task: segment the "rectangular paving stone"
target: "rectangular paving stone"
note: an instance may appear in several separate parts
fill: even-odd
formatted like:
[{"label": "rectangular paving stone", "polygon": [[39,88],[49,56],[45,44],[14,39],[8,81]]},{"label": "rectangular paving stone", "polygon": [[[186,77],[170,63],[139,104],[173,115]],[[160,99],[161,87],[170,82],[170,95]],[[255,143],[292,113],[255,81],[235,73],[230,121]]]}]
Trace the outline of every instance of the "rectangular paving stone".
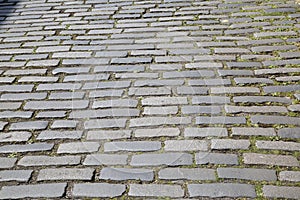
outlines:
[{"label": "rectangular paving stone", "polygon": [[17,100],[15,101],[20,100],[38,100],[45,99],[47,95],[47,93],[5,93],[7,94],[2,94],[0,99],[3,100],[8,100],[10,101]]},{"label": "rectangular paving stone", "polygon": [[281,155],[267,154],[249,153],[244,153],[243,156],[244,163],[246,164],[267,165],[286,166],[299,166],[299,163],[295,157],[288,155]]},{"label": "rectangular paving stone", "polygon": [[82,153],[90,153],[98,151],[98,150],[100,147],[100,143],[96,142],[72,142],[68,143],[63,143],[59,145],[57,152],[58,154],[67,153],[71,154]]},{"label": "rectangular paving stone", "polygon": [[183,124],[187,124],[191,123],[191,118],[189,117],[144,117],[142,118],[130,119],[130,123],[129,127],[135,127],[150,126],[169,125],[177,124],[178,125]]},{"label": "rectangular paving stone", "polygon": [[27,182],[30,178],[33,171],[34,170],[2,170],[4,171],[0,171],[0,182],[16,181],[19,182]]},{"label": "rectangular paving stone", "polygon": [[3,186],[0,192],[0,199],[11,199],[38,198],[58,198],[63,196],[65,192],[67,185],[66,183],[51,183],[47,184],[37,184],[33,185],[33,184],[29,185],[9,186]]},{"label": "rectangular paving stone", "polygon": [[176,105],[187,104],[187,98],[185,97],[150,97],[142,99],[142,105],[172,105]]},{"label": "rectangular paving stone", "polygon": [[80,156],[34,156],[26,155],[20,159],[18,163],[19,166],[54,166],[67,165],[69,166],[74,165],[78,165],[80,162]]},{"label": "rectangular paving stone", "polygon": [[48,121],[29,121],[25,122],[18,122],[12,123],[9,129],[10,130],[41,130],[46,129],[46,128],[48,125]]},{"label": "rectangular paving stone", "polygon": [[61,118],[66,116],[66,111],[41,111],[43,112],[38,112],[36,116],[36,118]]},{"label": "rectangular paving stone", "polygon": [[108,152],[125,151],[155,151],[161,149],[161,143],[157,141],[122,141],[118,142],[110,142],[104,143],[104,152]]},{"label": "rectangular paving stone", "polygon": [[208,92],[208,88],[202,87],[193,87],[185,86],[181,86],[176,88],[177,92],[177,94],[183,95],[187,95],[192,94],[192,95],[201,94],[207,94]]},{"label": "rectangular paving stone", "polygon": [[35,85],[30,84],[28,85],[1,85],[0,88],[0,92],[31,92],[34,86]]},{"label": "rectangular paving stone", "polygon": [[72,196],[77,197],[104,197],[102,198],[109,197],[109,198],[121,196],[125,191],[126,187],[125,185],[118,184],[98,183],[77,183],[76,185],[75,183],[72,192]]},{"label": "rectangular paving stone", "polygon": [[232,179],[252,180],[259,181],[264,181],[262,180],[269,181],[276,181],[277,179],[276,172],[275,170],[265,169],[244,168],[218,168],[217,170],[218,176],[219,178]]},{"label": "rectangular paving stone", "polygon": [[131,160],[130,165],[135,166],[157,166],[162,165],[173,166],[190,165],[193,163],[193,159],[191,154],[183,153],[165,153],[153,154],[147,153],[149,154],[145,154],[133,155]]},{"label": "rectangular paving stone", "polygon": [[224,137],[228,136],[228,133],[226,128],[204,128],[188,127],[189,128],[185,128],[184,133],[184,137],[212,137],[210,136]]},{"label": "rectangular paving stone", "polygon": [[242,136],[276,136],[276,132],[275,132],[274,128],[251,128],[233,127],[232,130],[232,134],[233,136],[237,135]]},{"label": "rectangular paving stone", "polygon": [[300,180],[300,172],[298,171],[281,171],[279,174],[279,179],[280,181],[284,181],[299,182]]},{"label": "rectangular paving stone", "polygon": [[287,97],[282,97],[264,96],[236,96],[234,97],[233,98],[233,102],[238,103],[242,102],[243,103],[257,103],[274,102],[288,104],[289,104],[291,103],[291,99]]},{"label": "rectangular paving stone", "polygon": [[92,108],[99,108],[116,107],[136,107],[138,103],[138,101],[134,99],[114,99],[110,100],[96,101],[94,101]]},{"label": "rectangular paving stone", "polygon": [[81,88],[81,84],[79,83],[49,83],[45,84],[39,84],[36,90],[38,91],[61,90],[69,90],[73,91],[74,90],[79,89]]},{"label": "rectangular paving stone", "polygon": [[152,129],[136,129],[134,132],[134,137],[140,138],[141,137],[147,137],[145,138],[152,137],[174,137],[179,135],[180,134],[180,130],[177,128],[156,128]]},{"label": "rectangular paving stone", "polygon": [[0,152],[3,153],[23,152],[28,152],[45,151],[49,151],[53,149],[54,144],[50,143],[34,143],[32,144],[20,144],[8,145],[4,145],[0,147]]},{"label": "rectangular paving stone", "polygon": [[87,129],[107,128],[123,128],[127,125],[126,124],[127,119],[123,119],[117,118],[119,119],[103,119],[89,120],[84,123],[84,128]]},{"label": "rectangular paving stone", "polygon": [[173,185],[153,184],[145,184],[141,185],[135,184],[130,184],[130,187],[128,195],[130,196],[143,197],[170,197],[174,198],[179,197],[183,197],[184,193],[184,192],[180,185]]},{"label": "rectangular paving stone", "polygon": [[99,179],[110,180],[115,180],[119,181],[124,180],[135,180],[148,181],[152,181],[154,177],[154,173],[153,170],[147,169],[137,169],[131,168],[133,169],[127,168],[103,168],[100,173]]},{"label": "rectangular paving stone", "polygon": [[149,87],[135,88],[131,87],[130,89],[129,87],[128,95],[133,96],[131,95],[138,96],[147,96],[164,95],[171,95],[171,88],[161,87],[155,87],[157,88]]},{"label": "rectangular paving stone", "polygon": [[223,104],[230,103],[230,101],[229,97],[221,96],[193,96],[192,99],[192,104]]},{"label": "rectangular paving stone", "polygon": [[213,116],[209,117],[205,116],[200,116],[202,117],[196,117],[196,124],[245,124],[246,122],[245,117],[236,117],[218,116]]},{"label": "rectangular paving stone", "polygon": [[146,115],[163,115],[176,114],[178,111],[178,107],[174,106],[166,106],[162,107],[144,107],[144,111],[143,114]]},{"label": "rectangular paving stone", "polygon": [[299,187],[285,186],[278,186],[268,185],[264,185],[262,189],[263,189],[263,195],[268,198],[278,198],[295,199],[299,199],[300,197]]},{"label": "rectangular paving stone", "polygon": [[240,140],[228,139],[212,139],[211,142],[211,149],[248,149],[250,145],[250,144],[249,140],[245,140],[239,139]]},{"label": "rectangular paving stone", "polygon": [[153,87],[154,86],[170,86],[183,85],[184,81],[185,80],[180,80],[176,79],[178,80],[139,80],[135,81],[134,86],[140,87],[145,86]]},{"label": "rectangular paving stone", "polygon": [[17,158],[10,158],[4,157],[0,157],[0,169],[11,168],[14,166],[17,160]]},{"label": "rectangular paving stone", "polygon": [[140,112],[141,111],[137,109],[125,108],[107,108],[109,109],[87,110],[71,111],[69,118],[76,119],[85,119],[98,118],[117,117],[124,117],[128,116],[130,117],[139,116]]},{"label": "rectangular paving stone", "polygon": [[131,136],[132,131],[130,130],[106,130],[102,131],[98,130],[100,131],[88,131],[86,138],[88,140],[108,140],[115,139],[130,138]]},{"label": "rectangular paving stone", "polygon": [[208,197],[212,198],[223,197],[246,197],[255,198],[256,194],[254,186],[249,184],[231,183],[212,183],[208,184],[188,184],[188,188],[189,196],[192,197]]},{"label": "rectangular paving stone", "polygon": [[285,113],[289,111],[283,106],[235,106],[225,105],[225,112],[228,113]]},{"label": "rectangular paving stone", "polygon": [[89,96],[90,98],[105,97],[121,97],[123,95],[124,91],[125,90],[94,90],[96,91],[91,91],[89,92]]},{"label": "rectangular paving stone", "polygon": [[159,179],[168,180],[216,180],[215,174],[215,170],[213,169],[202,169],[198,168],[194,169],[184,168],[164,168],[159,171],[158,176]]},{"label": "rectangular paving stone", "polygon": [[91,180],[93,176],[94,170],[95,169],[89,168],[80,169],[72,168],[53,168],[49,169],[41,169],[37,177],[37,181],[50,180]]},{"label": "rectangular paving stone", "polygon": [[283,138],[300,138],[300,128],[281,128],[283,129],[279,129],[278,132],[278,136],[282,137]]},{"label": "rectangular paving stone", "polygon": [[36,139],[39,140],[46,140],[63,139],[80,139],[83,134],[83,131],[58,131],[46,130],[41,132]]},{"label": "rectangular paving stone", "polygon": [[242,94],[247,93],[245,94],[250,93],[260,93],[260,92],[259,88],[253,87],[215,87],[211,88],[211,93],[214,94],[220,94],[231,93],[229,94],[244,93]]},{"label": "rectangular paving stone", "polygon": [[93,166],[93,165],[97,166],[102,165],[126,165],[127,163],[128,155],[122,154],[90,154],[89,156],[88,154],[84,160],[83,165]]},{"label": "rectangular paving stone", "polygon": [[182,106],[181,111],[184,114],[198,114],[202,113],[209,114],[216,114],[221,113],[221,107],[219,106]]},{"label": "rectangular paving stone", "polygon": [[0,119],[18,118],[23,118],[27,119],[31,118],[31,117],[33,114],[33,112],[27,111],[2,111],[4,112],[0,112]]},{"label": "rectangular paving stone", "polygon": [[300,125],[300,118],[296,117],[283,116],[279,116],[261,115],[253,115],[255,116],[251,116],[251,122],[254,124],[287,124],[296,125]]},{"label": "rectangular paving stone", "polygon": [[32,134],[30,132],[24,131],[15,131],[13,132],[9,132],[0,134],[0,142],[25,142],[29,140],[30,137],[31,139]]},{"label": "rectangular paving stone", "polygon": [[236,154],[220,153],[213,153],[205,152],[195,153],[195,158],[196,164],[222,164],[233,165],[237,165],[238,163],[238,157]]},{"label": "rectangular paving stone", "polygon": [[256,142],[256,147],[259,149],[274,149],[290,151],[298,151],[300,148],[300,144],[296,142],[292,142],[276,141],[271,141],[259,140],[257,141]]},{"label": "rectangular paving stone", "polygon": [[300,84],[295,84],[297,85],[293,85],[277,86],[267,86],[263,87],[263,91],[266,93],[282,92],[289,92],[296,91],[300,90]]},{"label": "rectangular paving stone", "polygon": [[208,142],[204,140],[166,140],[164,143],[164,150],[167,151],[207,151],[208,149]]},{"label": "rectangular paving stone", "polygon": [[27,110],[42,110],[59,109],[83,109],[88,107],[89,101],[85,100],[81,100],[63,101],[52,101],[46,100],[48,101],[30,101],[25,104],[24,109]]}]

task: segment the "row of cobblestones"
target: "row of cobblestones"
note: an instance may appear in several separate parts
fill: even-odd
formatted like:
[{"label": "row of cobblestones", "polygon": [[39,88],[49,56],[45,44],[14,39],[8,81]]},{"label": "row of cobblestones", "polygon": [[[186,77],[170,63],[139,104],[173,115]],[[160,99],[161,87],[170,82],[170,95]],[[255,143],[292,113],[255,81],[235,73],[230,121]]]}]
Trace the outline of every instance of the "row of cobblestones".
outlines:
[{"label": "row of cobblestones", "polygon": [[300,199],[299,143],[300,133],[300,96],[299,5],[292,0],[214,0],[208,1],[194,0],[43,0],[0,0],[0,199],[69,199],[73,198],[160,199],[234,198],[265,199]]}]

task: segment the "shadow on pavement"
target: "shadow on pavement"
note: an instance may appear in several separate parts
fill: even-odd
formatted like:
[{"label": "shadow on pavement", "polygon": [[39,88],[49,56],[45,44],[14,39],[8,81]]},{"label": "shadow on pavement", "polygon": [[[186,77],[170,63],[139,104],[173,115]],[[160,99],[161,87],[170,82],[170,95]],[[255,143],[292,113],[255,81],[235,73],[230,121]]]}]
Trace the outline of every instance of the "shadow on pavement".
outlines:
[{"label": "shadow on pavement", "polygon": [[8,0],[0,0],[0,26],[4,24],[5,24],[5,20],[8,16],[15,11],[16,5],[18,2],[19,1],[10,0],[12,1]]}]

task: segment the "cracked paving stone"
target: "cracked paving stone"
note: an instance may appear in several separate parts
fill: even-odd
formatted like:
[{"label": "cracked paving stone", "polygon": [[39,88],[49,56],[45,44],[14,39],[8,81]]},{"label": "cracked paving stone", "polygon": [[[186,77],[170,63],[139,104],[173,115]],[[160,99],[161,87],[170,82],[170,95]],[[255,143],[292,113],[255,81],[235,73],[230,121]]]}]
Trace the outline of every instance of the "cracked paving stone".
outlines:
[{"label": "cracked paving stone", "polygon": [[211,169],[197,169],[179,168],[164,168],[166,169],[161,169],[158,174],[159,178],[159,179],[168,180],[216,180],[215,174],[215,170]]},{"label": "cracked paving stone", "polygon": [[4,133],[0,134],[0,142],[25,142],[29,140],[29,138],[33,135],[29,132],[25,131],[16,131],[12,132]]},{"label": "cracked paving stone", "polygon": [[100,143],[96,142],[72,142],[68,143],[63,143],[59,145],[57,152],[59,154],[67,153],[71,154],[82,153],[90,153],[98,151],[98,150],[100,147]]}]

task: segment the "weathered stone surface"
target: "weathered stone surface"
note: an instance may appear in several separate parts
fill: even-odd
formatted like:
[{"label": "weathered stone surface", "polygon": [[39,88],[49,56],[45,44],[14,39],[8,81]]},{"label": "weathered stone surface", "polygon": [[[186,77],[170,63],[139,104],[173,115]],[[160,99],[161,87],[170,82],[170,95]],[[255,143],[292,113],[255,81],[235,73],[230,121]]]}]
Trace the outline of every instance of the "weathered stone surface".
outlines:
[{"label": "weathered stone surface", "polygon": [[52,157],[54,156],[25,156],[19,160],[18,165],[23,166],[53,166],[68,165],[68,166],[72,165],[76,165],[80,163],[80,156],[58,156]]},{"label": "weathered stone surface", "polygon": [[170,180],[214,180],[216,179],[215,174],[215,170],[211,169],[197,169],[179,168],[167,168],[160,170],[158,174],[159,178],[159,179]]},{"label": "weathered stone surface", "polygon": [[147,154],[135,155],[133,156],[130,164],[133,166],[153,166],[164,165],[173,166],[188,165],[192,164],[192,156],[191,154],[183,153],[162,153],[158,154]]},{"label": "weathered stone surface", "polygon": [[295,157],[288,155],[281,155],[267,154],[249,153],[244,153],[243,155],[243,159],[245,164],[253,164],[260,165],[258,164],[269,165],[288,166],[299,166],[299,163]]},{"label": "weathered stone surface", "polygon": [[208,197],[212,198],[221,197],[248,197],[252,198],[256,197],[255,189],[253,185],[246,184],[230,183],[214,183],[210,184],[189,184],[188,187],[188,191],[190,195],[190,197]]},{"label": "weathered stone surface", "polygon": [[103,168],[100,173],[100,179],[111,180],[136,180],[149,181],[153,180],[154,176],[154,174],[152,170],[146,169],[137,169],[119,168]]},{"label": "weathered stone surface", "polygon": [[9,186],[3,186],[0,192],[0,198],[2,199],[6,199],[13,198],[11,199],[26,198],[57,198],[62,197],[65,191],[67,184],[65,183],[51,183],[49,184],[43,184],[29,185]]},{"label": "weathered stone surface", "polygon": [[282,198],[295,199],[299,199],[300,197],[300,195],[299,188],[297,187],[281,186],[265,185],[263,187],[263,195],[268,198]]},{"label": "weathered stone surface", "polygon": [[77,183],[79,184],[74,184],[74,187],[72,191],[72,195],[76,197],[101,197],[105,198],[106,197],[111,197],[109,198],[120,196],[125,192],[125,185],[118,184],[98,183]]},{"label": "weathered stone surface", "polygon": [[276,171],[274,170],[262,169],[242,168],[219,168],[217,169],[218,177],[221,178],[237,179],[254,180],[258,180],[263,181],[261,180],[270,181],[275,181],[277,180]]},{"label": "weathered stone surface", "polygon": [[81,169],[71,168],[53,168],[49,169],[44,169],[40,170],[37,179],[37,181],[50,180],[91,180],[93,175],[94,169],[88,168]]},{"label": "weathered stone surface", "polygon": [[130,196],[145,197],[172,197],[174,198],[179,197],[183,197],[184,193],[183,189],[178,185],[173,185],[153,184],[147,184],[141,185],[135,184],[131,184],[130,187],[128,195]]}]

